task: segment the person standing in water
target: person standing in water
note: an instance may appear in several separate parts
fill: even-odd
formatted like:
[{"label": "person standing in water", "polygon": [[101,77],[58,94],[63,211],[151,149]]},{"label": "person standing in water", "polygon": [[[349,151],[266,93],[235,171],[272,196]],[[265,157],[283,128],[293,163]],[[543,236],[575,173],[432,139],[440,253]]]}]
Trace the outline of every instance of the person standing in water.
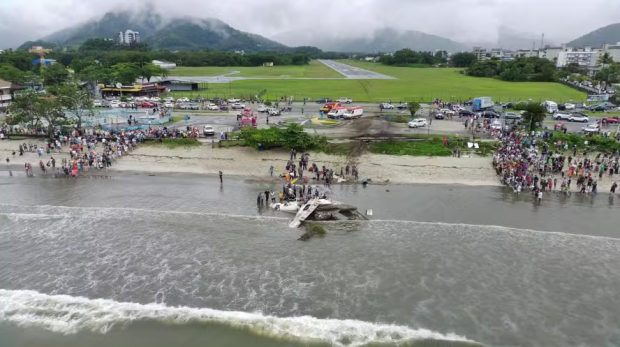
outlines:
[{"label": "person standing in water", "polygon": [[616,184],[618,183],[614,182],[611,187],[610,193],[613,194],[614,194],[616,190],[618,185]]},{"label": "person standing in water", "polygon": [[223,178],[222,175],[223,177],[222,171],[219,171],[219,174],[220,182],[223,183]]}]

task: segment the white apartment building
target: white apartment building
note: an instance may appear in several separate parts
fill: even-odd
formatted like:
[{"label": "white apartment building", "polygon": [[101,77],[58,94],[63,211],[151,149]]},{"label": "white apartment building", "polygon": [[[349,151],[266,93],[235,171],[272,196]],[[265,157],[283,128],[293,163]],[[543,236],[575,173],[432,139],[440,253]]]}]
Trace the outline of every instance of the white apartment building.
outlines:
[{"label": "white apartment building", "polygon": [[11,82],[10,82],[0,79],[0,111],[5,111],[10,105],[12,100],[11,91]]},{"label": "white apartment building", "polygon": [[473,52],[476,56],[477,60],[485,60],[486,58],[486,49],[481,47],[474,47],[473,50]]},{"label": "white apartment building", "polygon": [[519,57],[528,58],[535,57],[539,57],[539,51],[530,49],[531,50],[517,50],[514,55],[514,57]]},{"label": "white apartment building", "polygon": [[593,50],[589,47],[587,47],[582,50],[576,51],[569,51],[559,52],[557,61],[556,66],[560,68],[572,63],[576,63],[583,67],[595,67],[598,63],[598,58],[601,50]]},{"label": "white apartment building", "polygon": [[121,31],[119,34],[118,40],[120,44],[130,45],[131,44],[136,43],[140,43],[141,41],[139,32],[134,31],[127,29],[129,30],[123,31],[125,32]]},{"label": "white apartment building", "polygon": [[539,56],[540,58],[544,58],[551,61],[555,61],[558,57],[561,52],[573,51],[572,50],[572,49],[565,46],[553,47],[548,46],[541,50]]}]

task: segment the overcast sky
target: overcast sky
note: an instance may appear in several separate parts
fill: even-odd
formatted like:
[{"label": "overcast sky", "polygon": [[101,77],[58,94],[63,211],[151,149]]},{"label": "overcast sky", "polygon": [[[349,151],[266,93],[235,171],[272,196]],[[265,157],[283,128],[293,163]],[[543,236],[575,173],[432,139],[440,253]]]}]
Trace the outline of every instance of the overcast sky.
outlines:
[{"label": "overcast sky", "polygon": [[402,0],[230,0],[222,1],[200,0],[40,0],[0,0],[0,48],[14,47],[28,40],[33,40],[83,21],[101,16],[108,11],[126,8],[139,10],[141,6],[147,6],[171,15],[186,15],[217,18],[238,29],[270,37],[287,37],[290,42],[291,35],[315,35],[324,37],[341,36],[364,36],[378,28],[391,27],[398,29],[417,30],[463,42],[495,42],[501,25],[539,38],[542,32],[556,43],[567,42],[599,27],[620,21],[620,0]]}]

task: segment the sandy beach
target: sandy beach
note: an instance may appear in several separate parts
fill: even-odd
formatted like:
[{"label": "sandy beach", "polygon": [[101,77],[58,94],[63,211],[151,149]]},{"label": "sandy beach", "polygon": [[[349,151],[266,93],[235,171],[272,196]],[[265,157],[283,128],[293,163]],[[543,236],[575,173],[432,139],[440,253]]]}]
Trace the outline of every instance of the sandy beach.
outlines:
[{"label": "sandy beach", "polygon": [[[125,156],[117,160],[109,170],[113,172],[183,173],[215,175],[221,170],[225,176],[239,176],[257,179],[270,179],[268,169],[272,164],[276,169],[274,176],[284,172],[286,163],[290,155],[288,151],[282,150],[258,151],[247,147],[230,148],[212,148],[209,144],[204,146],[171,149],[161,146],[142,146]],[[360,173],[360,179],[366,178],[376,183],[407,184],[455,184],[477,186],[500,186],[499,181],[491,165],[491,157],[419,157],[366,154],[353,159]],[[30,162],[35,169],[35,174],[39,172],[38,165],[39,159],[36,153],[26,153],[21,158],[17,149],[22,141],[13,141],[5,140],[0,142],[0,157],[2,161],[2,169],[6,170],[5,157],[11,158],[11,166],[13,170],[22,170],[25,162]],[[310,152],[310,163],[315,162],[320,167],[324,165],[339,174],[341,168],[352,162],[346,157]],[[612,182],[606,175],[599,182],[599,192],[609,191]],[[68,152],[64,150],[60,154],[52,153],[59,168],[62,158],[69,158]],[[41,159],[46,163],[51,155],[44,154]],[[18,152],[13,158],[12,151]]]}]

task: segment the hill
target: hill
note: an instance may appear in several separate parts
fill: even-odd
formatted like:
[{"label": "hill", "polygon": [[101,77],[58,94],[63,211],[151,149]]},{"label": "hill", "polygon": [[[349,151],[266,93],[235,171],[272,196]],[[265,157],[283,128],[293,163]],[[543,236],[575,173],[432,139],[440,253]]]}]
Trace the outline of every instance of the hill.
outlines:
[{"label": "hill", "polygon": [[620,23],[616,23],[598,29],[580,37],[566,44],[571,47],[585,47],[587,46],[597,48],[601,48],[605,44],[615,44],[620,41]]},{"label": "hill", "polygon": [[457,42],[439,36],[428,34],[418,31],[401,31],[390,28],[386,28],[377,30],[367,37],[326,39],[323,37],[309,36],[308,33],[298,33],[290,32],[281,34],[276,36],[276,40],[288,43],[300,39],[305,41],[296,44],[306,44],[319,47],[324,50],[339,52],[374,53],[381,52],[393,52],[400,49],[409,48],[415,51],[427,51],[444,50],[450,52],[454,52],[468,50],[468,48]]},{"label": "hill", "polygon": [[196,50],[203,49],[226,50],[243,50],[247,52],[252,52],[272,50],[284,50],[288,47],[258,35],[243,32],[231,27],[225,23],[216,19],[201,19],[184,17],[166,18],[152,11],[138,13],[126,12],[109,12],[101,17],[51,34],[37,41],[30,41],[23,44],[20,48],[27,49],[38,42],[46,46],[51,44],[76,47],[88,39],[95,38],[116,38],[120,31],[129,29],[140,32],[141,40],[156,49],[181,50]]},{"label": "hill", "polygon": [[208,49],[229,51],[236,50],[243,50],[247,52],[268,51],[276,51],[285,49],[286,46],[258,35],[248,33],[240,31],[231,27],[225,23],[216,19],[196,19],[186,18],[182,20],[175,20],[164,27],[145,40],[153,49],[183,50]]}]

